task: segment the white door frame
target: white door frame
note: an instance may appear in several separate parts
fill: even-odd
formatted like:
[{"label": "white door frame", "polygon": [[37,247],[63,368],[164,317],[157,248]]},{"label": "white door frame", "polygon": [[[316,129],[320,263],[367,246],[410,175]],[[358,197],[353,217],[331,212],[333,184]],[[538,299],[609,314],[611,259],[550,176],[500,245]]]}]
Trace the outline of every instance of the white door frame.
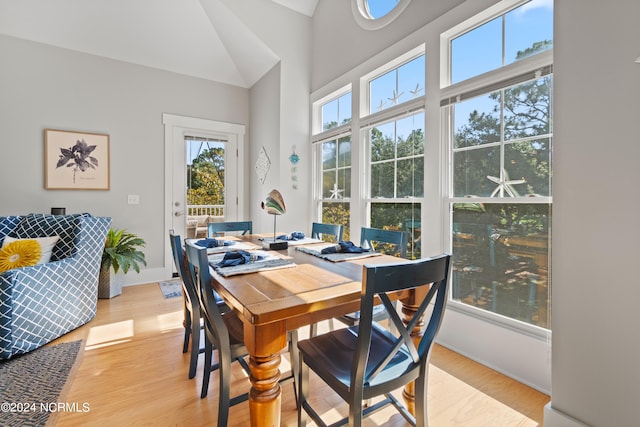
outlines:
[{"label": "white door frame", "polygon": [[[174,270],[172,253],[168,240],[168,230],[173,228],[174,211],[173,200],[173,185],[176,172],[174,168],[174,154],[177,150],[184,149],[184,135],[193,134],[211,133],[224,134],[230,140],[236,142],[237,152],[237,165],[235,173],[231,176],[227,175],[227,181],[233,181],[237,186],[238,196],[244,187],[244,175],[243,171],[244,161],[244,151],[245,125],[222,122],[163,113],[165,157],[165,211],[164,226],[166,237],[163,241],[165,249],[164,272],[165,279],[171,279]],[[231,217],[227,220],[237,220],[238,213],[244,213],[244,202],[242,197],[238,197],[235,209],[231,209]]]}]

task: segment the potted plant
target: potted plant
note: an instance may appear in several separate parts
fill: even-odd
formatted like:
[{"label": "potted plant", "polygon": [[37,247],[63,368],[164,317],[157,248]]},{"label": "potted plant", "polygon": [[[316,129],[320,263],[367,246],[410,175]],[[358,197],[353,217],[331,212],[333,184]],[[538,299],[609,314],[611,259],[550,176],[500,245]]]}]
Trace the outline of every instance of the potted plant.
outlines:
[{"label": "potted plant", "polygon": [[123,229],[110,229],[107,234],[105,245],[102,256],[101,266],[99,278],[98,298],[111,298],[121,294],[124,280],[124,276],[132,267],[138,274],[140,271],[140,264],[147,265],[144,253],[137,248],[145,246],[146,242],[138,236]]}]

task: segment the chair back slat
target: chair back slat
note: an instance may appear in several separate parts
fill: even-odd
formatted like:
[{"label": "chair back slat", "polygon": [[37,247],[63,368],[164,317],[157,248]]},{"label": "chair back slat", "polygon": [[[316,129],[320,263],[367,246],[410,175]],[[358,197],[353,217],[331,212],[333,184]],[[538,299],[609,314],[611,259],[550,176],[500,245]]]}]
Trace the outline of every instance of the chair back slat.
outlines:
[{"label": "chair back slat", "polygon": [[386,243],[394,246],[390,254],[394,255],[398,255],[402,258],[406,258],[406,254],[408,245],[408,234],[406,231],[388,230],[373,228],[361,227],[361,236],[360,240],[361,246],[367,242],[373,249],[377,251],[377,243]]},{"label": "chair back slat", "polygon": [[334,236],[336,243],[343,240],[343,225],[334,224],[318,223],[314,222],[312,225],[311,236],[312,238],[325,240],[324,237],[327,236]]},{"label": "chair back slat", "polygon": [[208,223],[208,237],[218,237],[222,233],[234,231],[240,231],[242,235],[253,234],[252,221],[235,221],[233,222],[216,222]]}]

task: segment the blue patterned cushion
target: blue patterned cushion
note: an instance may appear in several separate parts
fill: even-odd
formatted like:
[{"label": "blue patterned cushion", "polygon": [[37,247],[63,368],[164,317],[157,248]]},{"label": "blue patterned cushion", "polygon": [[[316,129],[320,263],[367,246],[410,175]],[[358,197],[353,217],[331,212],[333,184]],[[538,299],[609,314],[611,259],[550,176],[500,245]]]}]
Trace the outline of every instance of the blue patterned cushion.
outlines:
[{"label": "blue patterned cushion", "polygon": [[19,222],[20,222],[21,218],[20,216],[10,216],[6,217],[0,217],[0,247],[4,241],[4,237],[10,234],[10,232],[14,230]]},{"label": "blue patterned cushion", "polygon": [[12,237],[25,238],[56,236],[60,237],[52,252],[51,261],[55,261],[64,259],[74,254],[76,247],[75,243],[78,226],[78,217],[89,216],[89,214],[59,215],[37,214],[32,213],[24,216],[14,230],[10,233]]}]

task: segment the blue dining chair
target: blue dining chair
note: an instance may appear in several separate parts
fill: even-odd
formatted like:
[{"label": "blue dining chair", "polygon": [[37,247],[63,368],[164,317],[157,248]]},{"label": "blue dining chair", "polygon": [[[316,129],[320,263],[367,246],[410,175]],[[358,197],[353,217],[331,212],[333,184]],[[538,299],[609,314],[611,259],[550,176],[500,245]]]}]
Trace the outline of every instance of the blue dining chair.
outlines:
[{"label": "blue dining chair", "polygon": [[[226,426],[228,421],[229,407],[248,400],[248,392],[234,397],[230,397],[231,370],[231,363],[237,361],[250,377],[251,373],[245,357],[249,354],[244,343],[243,325],[242,321],[234,311],[222,312],[211,291],[212,280],[206,248],[198,246],[187,240],[185,247],[188,271],[197,286],[199,299],[203,314],[205,335],[205,356],[201,399],[207,396],[211,371],[218,370],[219,374],[218,426]],[[293,381],[295,393],[297,397],[296,385],[299,363],[297,348],[297,331],[289,331],[288,336],[292,362],[292,374],[283,378],[278,382],[283,383]],[[213,350],[218,350],[218,362],[213,365]]]},{"label": "blue dining chair", "polygon": [[[202,321],[202,312],[196,284],[189,273],[186,264],[186,258],[184,253],[180,235],[176,235],[173,230],[169,230],[169,235],[173,258],[177,273],[181,281],[184,306],[184,326],[185,330],[183,348],[183,353],[190,351],[190,364],[188,378],[190,379],[194,378],[197,370],[198,355],[204,352],[204,348],[200,344],[200,332],[203,327]],[[226,312],[230,310],[223,300],[215,291],[211,290],[215,300],[222,312]]]},{"label": "blue dining chair", "polygon": [[[375,251],[383,251],[391,255],[399,256],[402,258],[406,258],[407,247],[408,243],[408,233],[404,231],[386,230],[374,228],[367,228],[363,227],[361,230],[361,246],[365,246],[365,242]],[[336,318],[349,326],[355,326],[360,320],[360,312],[353,312]],[[381,305],[374,308],[374,321],[381,321],[387,319],[387,314]]]},{"label": "blue dining chair", "polygon": [[[361,321],[357,326],[340,329],[299,342],[300,366],[298,425],[305,426],[309,415],[319,425],[327,426],[309,402],[309,372],[313,371],[349,405],[349,417],[331,425],[361,426],[363,418],[388,404],[393,404],[412,426],[427,426],[427,393],[429,360],[434,341],[440,327],[446,306],[450,267],[450,255],[442,255],[433,258],[391,265],[379,265],[363,266],[362,293],[360,305]],[[424,299],[414,302],[415,310],[405,326],[386,293],[410,289],[424,290]],[[411,382],[415,382],[415,417],[391,393]],[[376,298],[380,299],[395,328],[395,333],[372,320]],[[416,329],[426,324],[426,328],[417,344],[412,340]],[[385,396],[381,401],[363,408],[363,402],[378,396]],[[433,301],[433,311],[427,315],[427,308]]]},{"label": "blue dining chair", "polygon": [[237,221],[233,222],[216,222],[208,223],[208,237],[218,237],[222,233],[233,231],[241,231],[243,235],[249,234],[253,234],[252,221]]},{"label": "blue dining chair", "polygon": [[333,241],[336,243],[342,241],[343,237],[343,227],[342,225],[322,223],[312,222],[311,236],[312,238],[327,241]]}]

